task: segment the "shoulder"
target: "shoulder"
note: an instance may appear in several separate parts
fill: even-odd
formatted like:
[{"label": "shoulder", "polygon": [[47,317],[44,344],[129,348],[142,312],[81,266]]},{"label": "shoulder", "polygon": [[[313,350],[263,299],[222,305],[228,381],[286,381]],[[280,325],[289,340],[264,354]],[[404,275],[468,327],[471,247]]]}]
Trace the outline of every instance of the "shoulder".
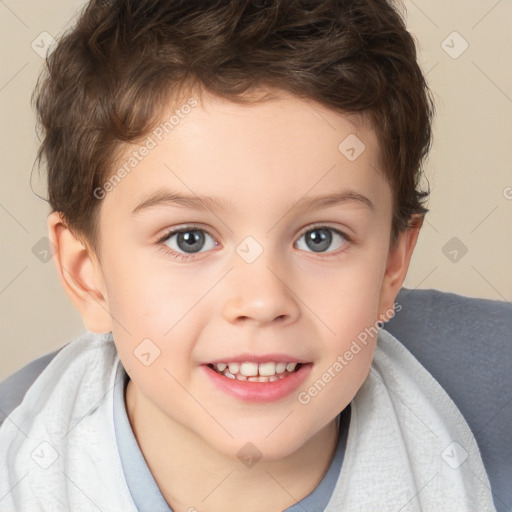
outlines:
[{"label": "shoulder", "polygon": [[44,355],[32,361],[24,366],[6,379],[0,383],[0,426],[7,416],[22,402],[23,398],[28,390],[38,377],[51,361],[66,345],[50,353]]},{"label": "shoulder", "polygon": [[508,302],[466,297],[460,295],[433,290],[412,290],[402,289],[397,298],[398,312],[384,327],[399,340],[442,385],[460,409],[474,431],[481,429],[486,421],[486,417],[505,405],[505,401],[511,400],[512,376],[512,304]]},{"label": "shoulder", "polygon": [[[497,328],[501,334],[507,334],[510,340],[510,328],[512,324],[512,303],[502,300],[496,300],[468,297],[452,293],[432,289],[416,290],[403,288],[399,293],[396,301],[400,310],[388,324],[392,327],[394,323],[398,328],[413,327],[411,320],[419,321],[419,327],[428,327],[436,330],[437,326],[429,323],[430,318],[449,322],[450,326],[442,325],[443,329],[451,326],[451,330],[462,328],[466,331],[468,326],[486,330],[491,326]],[[405,322],[401,321],[402,312],[405,313]]]},{"label": "shoulder", "polygon": [[385,329],[398,339],[432,375],[447,392],[466,420],[477,441],[490,480],[497,505],[512,500],[512,489],[508,484],[512,475],[512,446],[508,440],[512,429],[512,311],[512,302],[474,298],[433,290],[414,290],[402,289],[397,298],[396,315],[385,325]]},{"label": "shoulder", "polygon": [[[64,358],[64,365],[80,364],[81,358],[86,357],[90,358],[94,365],[100,365],[105,371],[109,371],[109,366],[117,355],[117,353],[111,332],[99,334],[86,330],[72,340],[61,347],[30,362],[0,383],[0,426],[12,411],[21,404],[26,394],[47,367],[62,350],[59,358]],[[61,376],[56,373],[50,381],[58,381]]]}]

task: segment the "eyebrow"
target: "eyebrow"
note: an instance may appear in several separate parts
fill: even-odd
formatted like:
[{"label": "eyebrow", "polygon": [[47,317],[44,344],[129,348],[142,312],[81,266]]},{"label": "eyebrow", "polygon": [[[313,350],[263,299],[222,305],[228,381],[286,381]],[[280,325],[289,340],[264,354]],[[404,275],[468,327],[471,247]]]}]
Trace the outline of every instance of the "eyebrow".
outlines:
[{"label": "eyebrow", "polygon": [[[221,198],[196,195],[192,196],[179,193],[165,189],[161,189],[147,195],[132,211],[132,215],[145,210],[159,206],[173,206],[199,210],[214,210],[225,212],[234,209],[234,203]],[[345,203],[358,203],[366,206],[372,210],[376,210],[373,202],[367,197],[353,190],[345,190],[345,191],[307,198],[298,201],[296,205],[292,206],[289,210],[296,209],[307,211],[313,211]]]}]

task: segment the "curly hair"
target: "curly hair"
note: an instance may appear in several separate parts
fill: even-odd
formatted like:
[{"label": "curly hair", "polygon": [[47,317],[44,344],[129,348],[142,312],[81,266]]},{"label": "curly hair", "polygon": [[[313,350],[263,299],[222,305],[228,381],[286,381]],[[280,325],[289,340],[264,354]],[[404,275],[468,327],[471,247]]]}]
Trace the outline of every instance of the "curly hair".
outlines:
[{"label": "curly hair", "polygon": [[139,141],[152,130],[163,107],[184,97],[183,93],[198,87],[234,102],[253,101],[245,93],[260,88],[276,88],[319,103],[341,113],[356,113],[367,116],[376,131],[383,171],[391,187],[393,199],[392,239],[428,211],[424,205],[429,193],[420,190],[421,167],[432,143],[433,98],[417,61],[415,42],[392,0],[91,0],[80,13],[74,25],[60,37],[54,50],[48,57],[33,93],[41,142],[35,162],[46,163],[49,202],[52,210],[61,212],[69,228],[97,248],[99,201],[93,192],[112,174],[117,155],[124,144]]}]

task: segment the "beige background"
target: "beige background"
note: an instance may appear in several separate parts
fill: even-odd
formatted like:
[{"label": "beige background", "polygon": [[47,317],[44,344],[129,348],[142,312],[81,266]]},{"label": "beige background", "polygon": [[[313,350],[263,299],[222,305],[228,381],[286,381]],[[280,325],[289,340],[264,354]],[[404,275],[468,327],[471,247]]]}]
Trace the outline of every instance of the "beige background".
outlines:
[{"label": "beige background", "polygon": [[[512,301],[512,110],[512,2],[505,0],[405,0],[409,30],[416,36],[422,65],[437,102],[434,146],[425,171],[431,187],[430,212],[421,234],[406,283],[410,288],[435,288],[470,296]],[[2,0],[0,4],[0,44],[2,59],[0,74],[0,142],[0,227],[2,245],[0,279],[0,381],[33,359],[66,343],[84,330],[81,319],[62,290],[52,261],[42,262],[35,254],[41,239],[46,236],[47,204],[31,190],[29,180],[37,149],[37,140],[34,129],[35,116],[30,106],[30,96],[43,62],[46,32],[56,38],[70,23],[74,12],[84,3],[76,0]],[[33,176],[34,191],[45,197],[44,183],[35,170]]]}]

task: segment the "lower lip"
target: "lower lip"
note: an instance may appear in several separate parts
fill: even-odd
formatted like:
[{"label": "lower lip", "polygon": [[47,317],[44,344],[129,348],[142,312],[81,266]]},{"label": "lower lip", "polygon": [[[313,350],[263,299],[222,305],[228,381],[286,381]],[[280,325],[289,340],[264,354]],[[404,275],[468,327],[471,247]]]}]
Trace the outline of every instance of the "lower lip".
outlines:
[{"label": "lower lip", "polygon": [[309,375],[311,371],[312,363],[302,364],[299,369],[290,375],[281,379],[271,382],[262,383],[258,382],[242,381],[235,379],[230,379],[218,373],[206,365],[202,366],[207,375],[220,390],[238,399],[250,402],[270,402],[279,400],[289,395],[299,387]]}]

